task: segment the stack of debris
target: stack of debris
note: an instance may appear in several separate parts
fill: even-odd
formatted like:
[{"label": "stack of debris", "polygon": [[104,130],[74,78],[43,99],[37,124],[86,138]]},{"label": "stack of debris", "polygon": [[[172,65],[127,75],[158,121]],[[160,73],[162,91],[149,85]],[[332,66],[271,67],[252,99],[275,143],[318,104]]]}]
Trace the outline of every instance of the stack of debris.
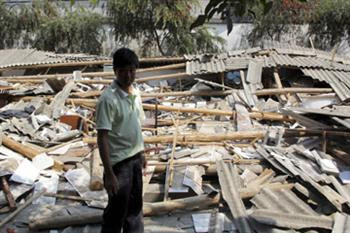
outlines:
[{"label": "stack of debris", "polygon": [[[350,59],[311,49],[299,48],[258,48],[212,55],[208,54],[175,58],[141,59],[141,67],[137,72],[137,82],[142,94],[146,120],[143,130],[148,165],[144,178],[144,212],[146,232],[350,232],[350,161],[349,157],[350,125]],[[35,75],[3,76],[0,82],[1,98],[0,120],[1,126],[0,167],[1,186],[0,197],[1,229],[13,229],[20,232],[58,229],[62,232],[77,232],[84,228],[84,232],[98,232],[102,211],[106,204],[107,197],[102,180],[103,168],[96,145],[96,134],[94,116],[96,102],[104,87],[113,81],[113,72],[87,72],[75,71],[70,73]],[[1,69],[15,71],[18,66],[4,65]],[[62,72],[73,63],[60,63]],[[42,69],[43,64],[29,65],[32,73],[36,65]],[[20,69],[26,69],[27,65],[22,63]],[[51,64],[44,64],[49,69]]]}]

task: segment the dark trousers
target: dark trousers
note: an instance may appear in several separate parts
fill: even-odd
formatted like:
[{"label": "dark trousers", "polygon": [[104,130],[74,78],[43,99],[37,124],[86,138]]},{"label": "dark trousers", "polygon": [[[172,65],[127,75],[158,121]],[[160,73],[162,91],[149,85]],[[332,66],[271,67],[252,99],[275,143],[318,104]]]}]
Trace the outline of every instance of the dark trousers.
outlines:
[{"label": "dark trousers", "polygon": [[113,171],[117,178],[119,187],[117,194],[109,197],[108,204],[104,211],[102,228],[101,233],[120,233],[123,228],[123,233],[144,233],[143,216],[142,184],[143,186],[142,177],[142,166],[141,153],[139,153],[134,156],[120,162],[113,166]]}]

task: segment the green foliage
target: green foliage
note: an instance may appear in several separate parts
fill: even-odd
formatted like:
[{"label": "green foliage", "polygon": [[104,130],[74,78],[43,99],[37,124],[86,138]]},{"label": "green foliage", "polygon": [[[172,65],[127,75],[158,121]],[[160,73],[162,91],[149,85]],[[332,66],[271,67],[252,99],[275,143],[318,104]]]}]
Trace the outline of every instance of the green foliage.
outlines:
[{"label": "green foliage", "polygon": [[46,0],[37,0],[31,5],[22,5],[19,7],[8,8],[1,0],[0,5],[0,48],[23,47],[30,46],[42,50],[61,52],[81,52],[95,54],[101,53],[103,36],[103,26],[105,22],[105,18],[101,15],[83,8],[79,8],[72,11],[65,9],[64,5],[59,2],[53,2]]},{"label": "green foliage", "polygon": [[61,16],[55,12],[53,17],[45,13],[41,15],[38,29],[35,32],[35,37],[33,43],[34,47],[43,50],[66,52],[83,52],[93,54],[100,54],[102,50],[103,29],[102,30],[105,19],[99,14],[88,11],[82,8],[78,8],[72,12],[67,11],[65,15]]},{"label": "green foliage", "polygon": [[301,30],[300,25],[302,25],[309,22],[312,16],[312,12],[314,8],[313,1],[309,1],[308,3],[301,3],[295,0],[283,0],[279,1],[275,1],[273,5],[271,6],[270,13],[266,14],[266,9],[260,5],[255,5],[252,9],[255,15],[255,19],[253,21],[254,28],[248,37],[250,44],[254,46],[263,39],[280,41],[282,35],[289,33],[296,33]]},{"label": "green foliage", "polygon": [[34,0],[32,4],[16,6],[11,8],[0,0],[0,48],[23,47],[32,47],[42,50],[61,52],[81,52],[95,54],[100,54],[102,50],[102,42],[105,38],[104,28],[111,26],[114,30],[116,43],[128,45],[132,39],[141,42],[140,47],[143,55],[150,55],[155,47],[164,55],[179,55],[187,53],[208,52],[216,52],[224,42],[220,37],[212,36],[204,26],[190,32],[190,24],[193,20],[190,14],[192,7],[197,4],[197,0],[169,0],[165,1],[155,0],[107,0],[107,16],[93,12],[94,7],[100,4],[100,0],[90,0],[91,9],[81,8],[75,0],[67,1]]},{"label": "green foliage", "polygon": [[[221,15],[221,18],[226,20],[228,32],[228,35],[232,31],[233,23],[235,17],[242,17],[249,14],[255,17],[254,7],[258,7],[262,9],[263,14],[267,14],[272,8],[277,3],[279,3],[283,0],[274,0],[276,1],[268,0],[210,0],[206,6],[204,15],[199,15],[196,20],[192,23],[191,28],[194,28],[204,24],[205,22],[210,20],[215,14]],[[296,0],[301,2],[305,2],[308,0]]]},{"label": "green foliage", "polygon": [[22,28],[17,19],[17,15],[15,11],[13,10],[8,10],[5,4],[6,3],[0,2],[0,49],[13,46],[16,40],[20,38]]},{"label": "green foliage", "polygon": [[342,39],[347,39],[350,43],[349,33],[350,35],[350,1],[346,0],[319,0],[316,5],[316,9],[312,18],[310,22],[309,34],[315,38],[315,44],[319,47],[323,49],[330,49],[339,44]]},{"label": "green foliage", "polygon": [[152,0],[108,0],[108,14],[114,29],[114,33],[116,41],[127,43],[131,39],[141,39],[142,43],[141,47],[144,55],[150,54],[150,51],[154,45],[157,47],[162,55],[179,55],[187,53],[194,53],[203,51],[208,52],[218,51],[218,46],[215,44],[222,45],[223,41],[218,38],[213,36],[204,28],[190,32],[190,25],[193,20],[190,14],[191,8],[198,2],[195,0],[170,0],[166,1]]}]

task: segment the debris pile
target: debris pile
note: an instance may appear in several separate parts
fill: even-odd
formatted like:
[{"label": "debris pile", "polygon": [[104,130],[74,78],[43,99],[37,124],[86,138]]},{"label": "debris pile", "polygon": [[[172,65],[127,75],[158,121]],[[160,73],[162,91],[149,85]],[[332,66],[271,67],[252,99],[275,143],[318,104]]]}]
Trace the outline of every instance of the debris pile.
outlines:
[{"label": "debris pile", "polygon": [[[144,175],[144,211],[146,232],[335,232],[350,232],[350,156],[349,152],[350,132],[350,59],[312,49],[296,47],[292,48],[255,48],[218,54],[189,55],[181,58],[150,58],[142,59],[136,82],[141,92],[146,118],[143,129],[148,165]],[[92,72],[70,71],[77,63],[67,61],[59,62],[61,74],[46,74],[2,76],[0,82],[0,122],[1,126],[0,169],[1,186],[0,197],[0,229],[15,229],[36,231],[54,229],[64,232],[74,232],[81,228],[86,232],[97,232],[107,197],[102,181],[103,169],[96,143],[94,116],[96,102],[104,87],[113,81],[113,72],[102,71],[98,67]],[[14,72],[19,69],[39,72],[45,66],[48,72],[53,64],[34,63],[0,66],[0,71]],[[78,66],[95,65],[94,61],[88,60]],[[165,219],[177,216],[168,226]]]}]

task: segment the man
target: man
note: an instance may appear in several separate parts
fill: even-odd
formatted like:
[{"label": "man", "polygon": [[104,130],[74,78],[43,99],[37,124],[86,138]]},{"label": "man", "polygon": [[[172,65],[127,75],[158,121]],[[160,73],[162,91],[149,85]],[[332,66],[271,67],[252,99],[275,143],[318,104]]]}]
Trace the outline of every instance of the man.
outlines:
[{"label": "man", "polygon": [[144,146],[141,129],[141,119],[144,115],[140,96],[137,90],[132,85],[135,79],[136,68],[138,67],[139,63],[137,55],[131,50],[126,48],[121,48],[116,51],[113,56],[113,67],[116,78],[110,86],[104,90],[97,104],[96,115],[96,127],[98,132],[97,139],[99,150],[104,169],[104,185],[109,197],[108,203],[103,215],[102,233],[120,233],[123,228],[123,233],[139,233],[144,231],[142,206],[143,208],[142,193],[142,166],[145,167],[145,161],[143,155]]}]

